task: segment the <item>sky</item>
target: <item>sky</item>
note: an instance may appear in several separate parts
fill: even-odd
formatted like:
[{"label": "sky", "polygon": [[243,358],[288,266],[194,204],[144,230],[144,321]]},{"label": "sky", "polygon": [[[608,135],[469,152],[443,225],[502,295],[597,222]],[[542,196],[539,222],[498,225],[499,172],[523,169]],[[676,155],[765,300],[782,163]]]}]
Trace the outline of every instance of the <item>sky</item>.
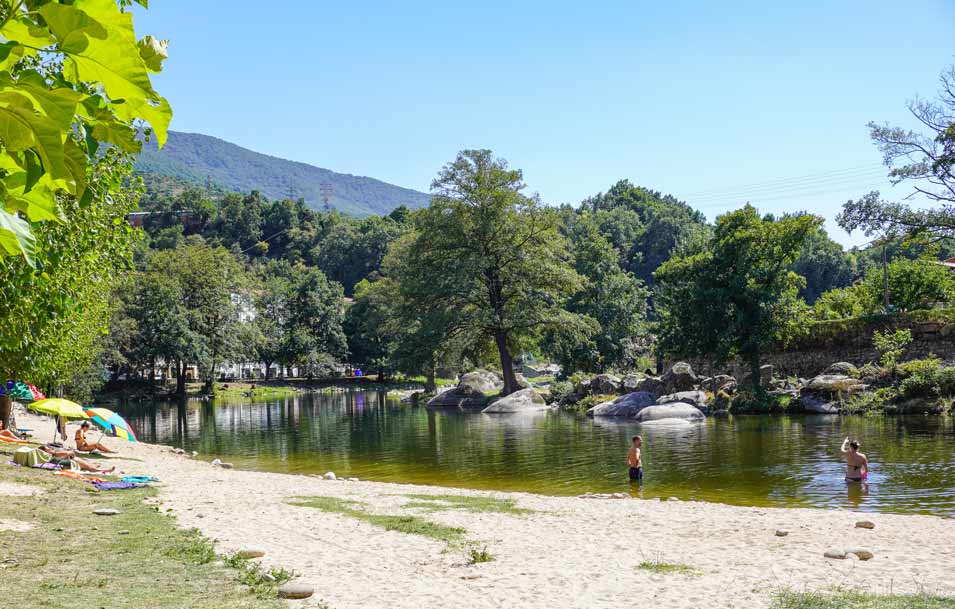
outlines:
[{"label": "sky", "polygon": [[577,203],[622,179],[674,195],[704,212],[709,219],[749,202],[764,212],[808,211],[825,217],[831,236],[847,246],[866,242],[863,234],[846,235],[833,221],[843,202],[877,189],[888,199],[900,199],[911,190],[887,183],[879,152],[867,137],[869,120],[914,127],[905,101],[936,94],[939,71],[955,62],[955,0],[801,2],[617,1],[579,2],[469,2],[280,0],[268,3],[246,0],[152,0],[149,11],[136,11],[136,32],[170,39],[170,58],[153,82],[174,108],[173,130],[208,134],[263,153],[426,191],[438,170],[464,148],[488,148],[522,171],[529,190],[550,204]]}]

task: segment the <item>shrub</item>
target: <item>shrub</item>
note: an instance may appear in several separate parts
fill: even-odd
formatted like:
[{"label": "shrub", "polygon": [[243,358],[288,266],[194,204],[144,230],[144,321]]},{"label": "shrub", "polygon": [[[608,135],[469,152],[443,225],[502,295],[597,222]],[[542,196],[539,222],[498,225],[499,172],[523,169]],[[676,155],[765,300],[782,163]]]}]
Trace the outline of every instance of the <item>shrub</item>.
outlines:
[{"label": "shrub", "polygon": [[563,381],[558,381],[550,385],[550,395],[553,402],[562,402],[565,397],[573,393],[574,393],[574,384],[567,380]]},{"label": "shrub", "polygon": [[904,379],[900,385],[900,393],[907,398],[955,397],[955,367],[931,368],[926,367],[917,371]]},{"label": "shrub", "polygon": [[893,387],[887,387],[878,389],[873,392],[864,392],[853,395],[842,404],[842,408],[846,413],[855,414],[894,411],[895,407],[893,403],[898,396],[898,390]]},{"label": "shrub", "polygon": [[873,335],[873,346],[881,355],[881,362],[884,366],[895,370],[897,359],[902,355],[906,346],[912,342],[913,338],[910,329],[901,329],[891,333],[888,331],[882,332],[876,331]]},{"label": "shrub", "polygon": [[898,372],[901,377],[905,378],[919,374],[923,374],[934,373],[940,366],[941,360],[937,358],[931,357],[925,359],[913,360],[903,363],[898,366]]}]

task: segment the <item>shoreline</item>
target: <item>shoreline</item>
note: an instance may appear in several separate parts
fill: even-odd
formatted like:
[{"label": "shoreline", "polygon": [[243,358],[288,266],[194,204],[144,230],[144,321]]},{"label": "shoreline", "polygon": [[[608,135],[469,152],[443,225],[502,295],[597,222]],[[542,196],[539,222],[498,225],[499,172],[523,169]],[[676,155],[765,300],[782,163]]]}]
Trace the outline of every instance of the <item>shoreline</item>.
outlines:
[{"label": "shoreline", "polygon": [[[212,455],[186,456],[167,446],[125,443],[108,437],[105,443],[121,452],[110,460],[125,472],[159,476],[160,510],[175,515],[180,527],[200,529],[224,555],[250,545],[265,550],[264,565],[295,570],[299,582],[315,587],[315,597],[292,606],[318,607],[321,600],[333,609],[445,607],[450,602],[467,607],[616,607],[638,600],[659,608],[738,607],[769,608],[773,594],[781,589],[816,590],[845,586],[871,591],[955,593],[948,565],[955,563],[955,528],[951,520],[935,516],[864,513],[838,509],[745,507],[703,502],[567,497],[380,482],[325,480],[313,476],[227,469],[211,465]],[[493,561],[468,565],[465,548],[417,535],[387,530],[347,514],[291,505],[289,501],[302,496],[358,503],[366,513],[419,517],[442,526],[463,528],[466,542],[488,550]],[[531,513],[519,514],[432,507],[405,507],[416,500],[411,494],[506,500]],[[831,547],[868,547],[875,555],[871,561],[835,560],[822,556]],[[19,421],[40,440],[52,436],[51,419],[18,412]],[[659,574],[635,568],[646,561],[681,563],[697,570],[694,574]],[[875,522],[874,530],[854,528],[859,519]],[[775,536],[779,529],[789,532],[784,538]]]}]

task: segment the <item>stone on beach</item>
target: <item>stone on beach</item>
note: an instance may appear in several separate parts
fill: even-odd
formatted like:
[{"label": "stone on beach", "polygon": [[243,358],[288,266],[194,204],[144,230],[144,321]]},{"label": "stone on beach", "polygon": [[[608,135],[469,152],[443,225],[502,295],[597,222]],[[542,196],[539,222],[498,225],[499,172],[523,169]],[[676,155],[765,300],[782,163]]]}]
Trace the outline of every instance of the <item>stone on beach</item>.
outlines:
[{"label": "stone on beach", "polygon": [[93,515],[107,516],[111,516],[120,514],[119,510],[111,508],[98,508],[93,510]]},{"label": "stone on beach", "polygon": [[337,475],[333,472],[326,472],[322,477],[323,479],[328,480],[337,480]]},{"label": "stone on beach", "polygon": [[855,524],[855,528],[871,529],[875,529],[875,523],[871,521],[864,520],[862,521],[857,521]]},{"label": "stone on beach", "polygon": [[278,587],[278,594],[279,598],[290,599],[303,599],[311,597],[314,592],[313,588],[309,586],[301,584],[286,584]]},{"label": "stone on beach", "polygon": [[779,529],[775,531],[775,536],[780,537],[784,537],[788,536],[789,532],[783,529]]},{"label": "stone on beach", "polygon": [[873,558],[874,556],[873,552],[866,548],[854,548],[847,550],[847,554],[852,554],[856,556],[859,560],[863,561],[867,561]]},{"label": "stone on beach", "polygon": [[847,553],[844,549],[838,548],[830,548],[823,553],[826,558],[837,559],[843,560],[847,558]]},{"label": "stone on beach", "polygon": [[251,547],[246,547],[241,549],[237,552],[237,556],[241,558],[247,559],[258,558],[265,556],[266,552],[262,549]]}]

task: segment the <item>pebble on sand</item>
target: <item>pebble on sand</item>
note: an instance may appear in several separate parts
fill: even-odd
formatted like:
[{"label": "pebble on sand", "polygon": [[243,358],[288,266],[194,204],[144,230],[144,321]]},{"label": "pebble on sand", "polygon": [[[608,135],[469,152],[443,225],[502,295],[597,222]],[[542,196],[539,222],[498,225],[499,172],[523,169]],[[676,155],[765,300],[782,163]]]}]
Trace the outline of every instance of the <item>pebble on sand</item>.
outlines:
[{"label": "pebble on sand", "polygon": [[337,475],[333,472],[327,472],[321,477],[326,480],[337,480]]},{"label": "pebble on sand", "polygon": [[112,508],[98,508],[93,510],[93,514],[102,516],[106,516],[119,515],[120,511]]},{"label": "pebble on sand", "polygon": [[871,521],[862,520],[864,521],[857,521],[855,524],[855,528],[874,529],[876,524]]},{"label": "pebble on sand", "polygon": [[869,560],[875,556],[872,551],[866,548],[854,548],[847,550],[847,554],[853,554],[861,561],[865,561]]},{"label": "pebble on sand", "polygon": [[779,529],[775,531],[775,536],[780,537],[784,537],[788,536],[789,532],[783,529]]},{"label": "pebble on sand", "polygon": [[245,547],[240,549],[236,554],[241,558],[247,559],[258,558],[265,556],[265,551],[261,549],[252,547]]},{"label": "pebble on sand", "polygon": [[303,599],[311,597],[314,592],[313,588],[300,584],[286,584],[278,587],[278,595],[280,598],[291,599]]},{"label": "pebble on sand", "polygon": [[233,469],[234,465],[231,463],[226,462],[222,462],[219,466],[224,469]]},{"label": "pebble on sand", "polygon": [[831,548],[824,552],[824,556],[827,558],[838,559],[842,560],[847,558],[847,552],[843,549],[835,548]]}]

